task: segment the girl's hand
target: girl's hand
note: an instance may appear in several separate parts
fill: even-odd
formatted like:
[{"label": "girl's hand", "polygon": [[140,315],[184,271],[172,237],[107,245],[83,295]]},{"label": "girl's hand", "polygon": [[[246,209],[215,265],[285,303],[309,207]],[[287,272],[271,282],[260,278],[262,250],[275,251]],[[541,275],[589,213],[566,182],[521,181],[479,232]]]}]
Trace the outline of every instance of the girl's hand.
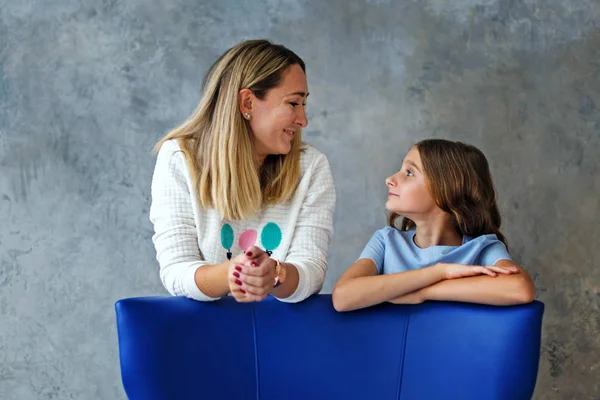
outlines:
[{"label": "girl's hand", "polygon": [[234,268],[232,275],[234,279],[233,283],[237,286],[236,290],[244,295],[243,301],[261,301],[265,299],[272,290],[275,280],[275,272],[276,262],[268,256],[266,252],[256,246],[252,246],[245,253],[241,263],[237,264]]},{"label": "girl's hand", "polygon": [[488,275],[495,278],[498,274],[503,274],[507,275],[519,273],[519,270],[515,267],[480,266],[457,264],[453,264],[441,263],[440,265],[444,275],[444,279],[453,279],[483,275]]}]

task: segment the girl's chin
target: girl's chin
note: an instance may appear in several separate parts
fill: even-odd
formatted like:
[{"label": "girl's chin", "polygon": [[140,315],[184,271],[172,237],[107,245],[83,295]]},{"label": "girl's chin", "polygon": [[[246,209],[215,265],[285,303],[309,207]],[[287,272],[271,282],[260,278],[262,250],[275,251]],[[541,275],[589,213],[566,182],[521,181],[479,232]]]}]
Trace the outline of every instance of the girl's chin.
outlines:
[{"label": "girl's chin", "polygon": [[398,211],[395,207],[391,206],[388,206],[388,204],[386,204],[386,211],[391,212],[389,213],[393,213],[400,214],[399,209]]},{"label": "girl's chin", "polygon": [[394,205],[390,205],[388,200],[385,207],[387,212],[392,213],[394,213],[402,217],[405,217],[404,213],[400,210],[399,210],[397,206],[395,208]]}]

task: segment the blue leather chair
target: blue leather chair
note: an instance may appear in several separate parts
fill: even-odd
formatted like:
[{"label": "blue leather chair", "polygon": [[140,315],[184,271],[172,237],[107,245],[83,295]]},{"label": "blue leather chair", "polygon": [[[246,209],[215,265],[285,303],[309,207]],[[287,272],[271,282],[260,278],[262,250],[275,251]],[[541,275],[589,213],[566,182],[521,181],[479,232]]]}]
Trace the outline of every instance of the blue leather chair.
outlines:
[{"label": "blue leather chair", "polygon": [[330,295],[316,295],[299,304],[288,304],[269,299],[260,303],[240,304],[230,297],[214,302],[201,302],[179,297],[130,298],[118,301],[116,307],[122,379],[125,390],[130,400],[245,399],[276,400],[352,399],[381,400],[391,399],[412,400],[444,399],[459,400],[529,400],[534,390],[539,362],[541,328],[544,305],[537,301],[527,305],[507,307],[496,307],[452,302],[426,302],[420,305],[402,306],[386,304],[348,313],[338,313],[333,308]]}]

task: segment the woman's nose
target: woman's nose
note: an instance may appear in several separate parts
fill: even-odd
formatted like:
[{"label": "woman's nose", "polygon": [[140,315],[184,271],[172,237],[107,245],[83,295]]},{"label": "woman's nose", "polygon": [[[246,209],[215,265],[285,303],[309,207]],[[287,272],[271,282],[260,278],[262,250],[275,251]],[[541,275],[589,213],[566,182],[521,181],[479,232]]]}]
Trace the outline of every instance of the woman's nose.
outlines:
[{"label": "woman's nose", "polygon": [[394,180],[393,182],[392,177],[389,177],[385,179],[385,181],[386,185],[390,187],[394,187],[395,185]]},{"label": "woman's nose", "polygon": [[295,123],[301,127],[301,128],[305,128],[308,124],[308,120],[306,114],[306,112],[302,106],[301,112],[300,110],[296,118]]}]

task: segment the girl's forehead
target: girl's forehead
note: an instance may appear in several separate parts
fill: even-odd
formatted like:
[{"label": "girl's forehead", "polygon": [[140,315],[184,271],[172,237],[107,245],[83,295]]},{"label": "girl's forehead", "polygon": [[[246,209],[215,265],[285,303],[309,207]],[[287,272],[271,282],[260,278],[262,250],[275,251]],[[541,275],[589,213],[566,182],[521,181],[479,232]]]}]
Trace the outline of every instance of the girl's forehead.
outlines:
[{"label": "girl's forehead", "polygon": [[417,148],[413,146],[408,152],[404,158],[404,162],[412,162],[416,164],[420,164],[420,156],[419,152]]}]

